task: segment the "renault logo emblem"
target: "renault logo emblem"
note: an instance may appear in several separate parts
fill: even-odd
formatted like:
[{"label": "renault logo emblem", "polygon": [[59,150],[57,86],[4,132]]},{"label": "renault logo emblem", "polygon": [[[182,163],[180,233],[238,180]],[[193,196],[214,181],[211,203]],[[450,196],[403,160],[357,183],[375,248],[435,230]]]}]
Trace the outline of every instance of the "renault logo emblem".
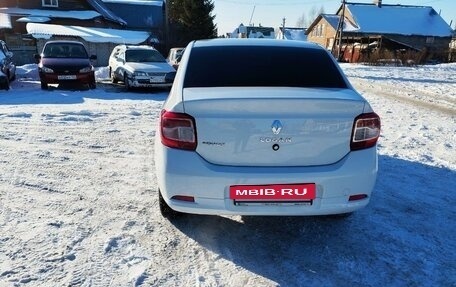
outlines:
[{"label": "renault logo emblem", "polygon": [[272,129],[273,134],[278,135],[281,131],[283,127],[280,121],[279,120],[275,120],[272,125],[271,127]]}]

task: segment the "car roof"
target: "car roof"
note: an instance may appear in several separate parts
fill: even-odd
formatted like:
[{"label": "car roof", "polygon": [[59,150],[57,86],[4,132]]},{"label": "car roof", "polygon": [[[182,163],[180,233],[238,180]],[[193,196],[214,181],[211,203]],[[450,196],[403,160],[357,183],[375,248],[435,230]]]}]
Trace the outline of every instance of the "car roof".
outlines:
[{"label": "car roof", "polygon": [[315,43],[304,41],[277,40],[273,39],[256,39],[234,38],[218,38],[216,39],[202,40],[198,40],[194,42],[194,47],[209,47],[232,46],[260,46],[271,47],[269,46],[278,47],[301,47],[312,49],[323,49],[321,46]]},{"label": "car roof", "polygon": [[154,47],[146,45],[119,45],[117,46],[116,47],[116,48],[131,49],[138,49],[145,50],[143,49],[152,50],[157,50]]}]

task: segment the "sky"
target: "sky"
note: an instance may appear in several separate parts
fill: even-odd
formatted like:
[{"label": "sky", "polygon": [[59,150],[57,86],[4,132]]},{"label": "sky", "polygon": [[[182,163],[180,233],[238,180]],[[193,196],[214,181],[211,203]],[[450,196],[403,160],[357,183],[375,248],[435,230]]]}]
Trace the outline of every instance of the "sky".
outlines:
[{"label": "sky", "polygon": [[[335,13],[341,4],[341,0],[214,0],[215,7],[214,12],[219,35],[224,35],[228,32],[232,32],[236,28],[242,23],[245,25],[252,23],[256,25],[268,26],[276,28],[282,25],[283,18],[286,18],[286,26],[295,27],[298,20],[304,13],[307,16],[313,8],[319,10],[322,6],[325,13]],[[426,6],[432,6],[444,19],[448,24],[453,21],[452,27],[455,28],[456,18],[456,0],[383,0],[383,4],[421,5]],[[372,3],[372,0],[355,0],[347,2],[368,3]]]}]

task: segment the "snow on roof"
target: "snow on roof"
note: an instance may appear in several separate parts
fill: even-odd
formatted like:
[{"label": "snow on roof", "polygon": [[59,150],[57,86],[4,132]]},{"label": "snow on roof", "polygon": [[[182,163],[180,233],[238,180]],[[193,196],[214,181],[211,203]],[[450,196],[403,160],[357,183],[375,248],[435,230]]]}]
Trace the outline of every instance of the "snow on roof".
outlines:
[{"label": "snow on roof", "polygon": [[[339,15],[331,14],[321,14],[322,18],[323,18],[335,29],[337,29],[340,19],[340,17]],[[357,31],[360,29],[357,27],[346,18],[344,20],[344,25],[343,30],[346,31]]]},{"label": "snow on roof", "polygon": [[97,12],[92,10],[76,11],[66,11],[52,10],[30,9],[26,9],[11,7],[0,8],[0,13],[4,13],[12,15],[22,15],[31,16],[29,15],[56,18],[64,18],[77,19],[86,20],[95,18],[101,16],[101,14]]},{"label": "snow on roof", "polygon": [[101,0],[105,3],[118,3],[122,4],[141,5],[150,5],[159,6],[163,6],[163,1],[145,0]]},{"label": "snow on roof", "polygon": [[[32,35],[34,38],[49,39],[54,35],[65,36],[73,36],[80,37],[88,42],[97,43],[106,43],[104,42],[119,44],[138,44],[147,40],[150,36],[148,32],[141,31],[123,30],[114,29],[94,28],[75,26],[70,26],[46,24],[28,23],[26,27],[28,33]],[[154,39],[152,40],[156,41],[158,40]]]},{"label": "snow on roof", "polygon": [[50,21],[51,19],[49,17],[37,16],[25,16],[27,17],[22,17],[16,20],[18,22],[22,22],[41,23],[45,23]]},{"label": "snow on roof", "polygon": [[277,37],[277,39],[282,39],[282,35],[283,35],[283,39],[290,40],[306,41],[307,40],[307,36],[305,33],[306,29],[302,28],[296,29],[298,28],[284,28],[286,29],[280,28],[279,34]]},{"label": "snow on roof", "polygon": [[100,13],[101,13],[103,17],[107,19],[118,23],[122,25],[122,26],[126,26],[127,24],[128,23],[114,13],[105,5],[103,1],[99,0],[86,0],[92,7]]},{"label": "snow on roof", "polygon": [[5,28],[12,28],[10,16],[7,14],[0,13],[0,29]]},{"label": "snow on roof", "polygon": [[380,9],[376,4],[369,4],[347,3],[346,7],[359,27],[358,32],[365,33],[397,34],[404,35],[414,35],[444,37],[450,37],[452,32],[451,28],[443,19],[432,7],[426,6],[391,5],[383,4]]}]

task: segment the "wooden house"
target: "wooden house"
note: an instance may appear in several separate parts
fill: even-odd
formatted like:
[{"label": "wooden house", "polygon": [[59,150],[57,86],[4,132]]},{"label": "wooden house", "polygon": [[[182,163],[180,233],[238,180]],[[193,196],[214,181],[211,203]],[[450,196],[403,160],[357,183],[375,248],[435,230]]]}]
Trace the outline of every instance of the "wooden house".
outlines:
[{"label": "wooden house", "polygon": [[[307,30],[308,41],[316,42],[334,52],[341,61],[350,62],[371,61],[374,57],[400,58],[410,53],[414,53],[420,56],[420,60],[435,59],[444,60],[448,54],[448,46],[450,42],[452,33],[451,28],[433,8],[428,6],[394,5],[382,4],[382,1],[378,0],[377,3],[370,4],[362,3],[350,3],[342,4],[336,14],[322,14],[317,17]],[[343,28],[340,38],[338,32],[339,22]],[[343,23],[340,23],[343,14]]]}]

